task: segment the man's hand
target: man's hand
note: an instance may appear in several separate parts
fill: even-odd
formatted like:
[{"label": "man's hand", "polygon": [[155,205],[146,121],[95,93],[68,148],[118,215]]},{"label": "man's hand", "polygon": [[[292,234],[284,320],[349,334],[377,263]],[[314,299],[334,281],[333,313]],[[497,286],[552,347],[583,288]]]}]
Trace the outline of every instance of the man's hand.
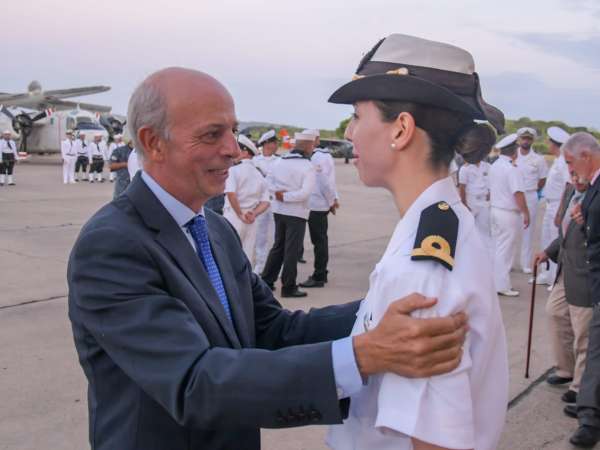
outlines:
[{"label": "man's hand", "polygon": [[286,191],[278,191],[276,192],[275,193],[275,198],[279,201],[284,201],[284,197],[283,196],[285,192]]},{"label": "man's hand", "polygon": [[542,263],[547,262],[549,258],[547,254],[543,251],[535,255],[534,260],[534,266],[536,266]]},{"label": "man's hand", "polygon": [[244,215],[245,220],[244,221],[245,223],[250,224],[254,223],[255,219],[256,219],[255,215],[253,211],[247,211]]},{"label": "man's hand", "polygon": [[573,208],[571,212],[571,219],[577,223],[579,225],[584,225],[584,219],[581,207],[581,203],[577,203]]},{"label": "man's hand", "polygon": [[418,294],[412,294],[391,304],[379,324],[371,331],[354,337],[353,342],[355,354],[359,370],[363,377],[385,372],[392,372],[402,376],[413,378],[423,378],[450,372],[459,365],[463,353],[462,348],[467,330],[467,317],[464,313],[442,318],[421,319],[409,317],[412,311],[432,307],[438,300],[428,299]]}]

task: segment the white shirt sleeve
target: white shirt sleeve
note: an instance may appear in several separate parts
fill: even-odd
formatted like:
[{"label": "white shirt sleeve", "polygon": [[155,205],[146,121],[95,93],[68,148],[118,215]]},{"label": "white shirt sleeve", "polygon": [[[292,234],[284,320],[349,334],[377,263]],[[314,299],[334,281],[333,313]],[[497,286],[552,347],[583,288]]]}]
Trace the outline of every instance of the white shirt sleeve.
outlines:
[{"label": "white shirt sleeve", "polygon": [[458,176],[459,184],[463,184],[464,185],[468,184],[468,178],[469,172],[468,165],[464,164],[459,170],[458,172]]},{"label": "white shirt sleeve", "polygon": [[334,179],[332,177],[332,173],[334,169],[333,164],[333,160],[330,158],[324,158],[317,164],[318,168],[315,167],[316,171],[316,179],[319,191],[322,193],[328,203],[328,207],[332,205],[337,196],[336,192]]},{"label": "white shirt sleeve", "polygon": [[270,194],[266,180],[261,176],[261,191],[260,202],[270,202]]},{"label": "white shirt sleeve", "polygon": [[539,155],[538,162],[538,179],[544,179],[547,177],[548,171],[548,166],[545,159],[542,155]]},{"label": "white shirt sleeve", "polygon": [[226,180],[224,192],[227,193],[236,193],[237,191],[237,181],[236,174],[237,170],[229,170],[229,175]]},{"label": "white shirt sleeve", "polygon": [[[475,433],[470,378],[471,359],[469,349],[470,341],[468,337],[464,347],[465,351],[459,367],[448,374],[428,378],[410,379],[390,373],[383,374],[377,398],[377,412],[374,426],[384,433],[398,433],[443,447],[467,449],[475,447]],[[438,263],[427,261],[391,265],[380,273],[381,279],[374,297],[381,299],[373,313],[374,318],[379,321],[392,301],[415,292],[430,297],[438,297],[438,303],[433,308],[412,313],[417,317],[433,317],[444,316],[465,310],[468,301],[478,301],[469,298],[470,294],[464,290],[456,278],[452,279],[449,271]]]},{"label": "white shirt sleeve", "polygon": [[525,192],[524,187],[523,180],[519,171],[515,169],[508,171],[507,180],[509,187],[511,193],[513,194],[517,192]]},{"label": "white shirt sleeve", "polygon": [[315,171],[311,163],[309,162],[307,163],[310,164],[310,170],[307,170],[303,179],[301,188],[298,190],[285,192],[283,195],[284,202],[302,202],[309,198],[314,189],[316,182]]}]

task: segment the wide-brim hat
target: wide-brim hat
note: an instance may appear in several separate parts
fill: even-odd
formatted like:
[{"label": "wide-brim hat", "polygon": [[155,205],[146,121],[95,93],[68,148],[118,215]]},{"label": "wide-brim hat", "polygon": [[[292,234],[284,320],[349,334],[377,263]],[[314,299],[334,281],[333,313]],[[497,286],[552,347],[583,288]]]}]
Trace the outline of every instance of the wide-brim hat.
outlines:
[{"label": "wide-brim hat", "polygon": [[381,40],[362,59],[352,80],[335,91],[328,100],[332,103],[352,104],[358,101],[372,100],[409,102],[442,108],[462,113],[476,120],[489,121],[500,134],[504,131],[504,115],[500,110],[485,102],[482,97],[479,77],[476,72],[472,55],[463,49],[448,44],[400,34],[393,34]]},{"label": "wide-brim hat", "polygon": [[528,127],[523,127],[519,129],[518,129],[516,133],[519,138],[522,137],[530,137],[534,139],[537,137],[537,132],[534,128]]},{"label": "wide-brim hat", "polygon": [[553,126],[548,128],[547,133],[549,139],[560,145],[564,144],[568,140],[570,136],[568,132],[561,128],[557,126]]},{"label": "wide-brim hat", "polygon": [[276,133],[274,129],[272,129],[262,134],[258,141],[258,145],[260,146],[266,143],[271,142],[277,142],[277,138]]},{"label": "wide-brim hat", "polygon": [[254,143],[246,136],[242,134],[241,133],[238,137],[238,143],[242,149],[246,150],[250,152],[254,155],[255,155],[259,152],[258,151]]}]

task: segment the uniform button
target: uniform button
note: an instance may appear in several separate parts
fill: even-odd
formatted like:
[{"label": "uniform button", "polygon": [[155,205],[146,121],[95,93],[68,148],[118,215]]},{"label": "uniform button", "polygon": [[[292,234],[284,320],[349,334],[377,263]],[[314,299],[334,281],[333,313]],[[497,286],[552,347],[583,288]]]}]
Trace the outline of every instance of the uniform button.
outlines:
[{"label": "uniform button", "polygon": [[313,422],[317,422],[321,421],[322,417],[321,413],[320,412],[316,410],[312,410],[310,413],[310,420]]},{"label": "uniform button", "polygon": [[586,262],[589,266],[590,262],[588,259]]}]

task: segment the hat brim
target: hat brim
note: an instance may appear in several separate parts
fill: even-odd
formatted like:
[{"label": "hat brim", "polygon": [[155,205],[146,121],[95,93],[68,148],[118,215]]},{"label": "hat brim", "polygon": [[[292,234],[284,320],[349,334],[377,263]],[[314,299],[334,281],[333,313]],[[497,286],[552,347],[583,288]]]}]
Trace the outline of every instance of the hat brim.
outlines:
[{"label": "hat brim", "polygon": [[368,76],[354,80],[342,86],[333,93],[328,101],[337,104],[353,104],[359,101],[377,100],[388,101],[403,101],[410,102],[448,109],[466,114],[478,120],[486,120],[484,113],[447,89],[423,79],[408,75],[395,75],[381,74]]}]

